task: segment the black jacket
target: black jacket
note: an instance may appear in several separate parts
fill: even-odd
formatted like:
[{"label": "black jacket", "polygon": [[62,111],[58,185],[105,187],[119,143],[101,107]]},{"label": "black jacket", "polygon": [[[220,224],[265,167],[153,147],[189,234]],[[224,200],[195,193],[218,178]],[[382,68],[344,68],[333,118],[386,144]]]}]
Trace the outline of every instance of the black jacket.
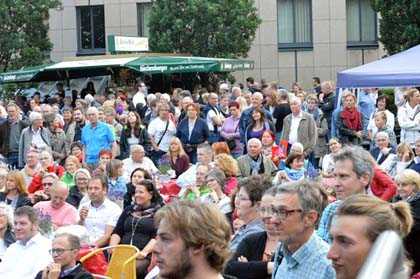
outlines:
[{"label": "black jacket", "polygon": [[15,236],[13,232],[10,227],[8,229],[7,227],[4,237],[4,242],[6,247],[8,247],[16,241]]},{"label": "black jacket", "polygon": [[[120,141],[120,158],[118,159],[122,160],[128,158],[130,154],[130,146],[128,142],[127,131],[125,131],[129,128],[124,128],[124,129],[121,134]],[[151,149],[151,143],[150,138],[145,127],[141,127],[139,132],[138,143],[136,144],[142,145],[146,151],[146,155],[149,156],[149,154],[148,154]]]},{"label": "black jacket", "polygon": [[[28,205],[28,206],[32,206],[32,204],[30,200],[27,196],[26,194],[19,194],[16,205],[17,206],[13,209],[16,209],[20,207]],[[6,193],[2,192],[0,192],[0,202],[6,202]]]},{"label": "black jacket", "polygon": [[[62,277],[60,275],[59,279],[92,279],[94,278],[90,273],[86,271],[80,263],[78,263],[78,265],[71,273],[67,275]],[[42,272],[44,271],[40,271],[36,276],[35,279],[42,279]]]},{"label": "black jacket", "polygon": [[416,195],[408,200],[411,210],[414,221],[413,226],[410,232],[404,240],[405,249],[407,250],[409,257],[413,262],[414,264],[412,268],[412,273],[414,274],[420,272],[420,245],[419,247],[420,239],[420,193],[417,193]]},{"label": "black jacket", "polygon": [[69,194],[66,200],[66,202],[72,205],[76,208],[78,208],[80,203],[80,202],[84,196],[80,191],[78,187],[76,186],[74,186],[70,188]]},{"label": "black jacket", "polygon": [[[226,265],[224,273],[228,275],[234,276],[238,278],[245,279],[267,279],[272,277],[267,272],[267,262],[263,262],[262,260],[265,248],[267,237],[266,232],[258,232],[250,235],[246,237],[240,242],[236,251]],[[248,258],[248,262],[240,262],[236,259],[241,256]]]},{"label": "black jacket", "polygon": [[[7,156],[9,151],[9,147],[10,129],[10,124],[8,120],[7,119],[1,123],[0,126],[0,154]],[[29,124],[27,122],[23,120],[19,120],[18,123],[19,127],[18,128],[20,132],[19,134],[21,133],[24,128],[28,127]],[[17,144],[19,145],[19,141]]]}]

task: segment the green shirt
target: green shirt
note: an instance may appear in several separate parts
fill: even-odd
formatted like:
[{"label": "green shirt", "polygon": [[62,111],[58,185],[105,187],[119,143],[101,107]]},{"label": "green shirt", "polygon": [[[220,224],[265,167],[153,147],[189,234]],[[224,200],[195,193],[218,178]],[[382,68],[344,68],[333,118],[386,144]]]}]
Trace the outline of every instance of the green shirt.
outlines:
[{"label": "green shirt", "polygon": [[[199,187],[200,197],[204,196],[212,192],[211,188],[210,188],[206,185]],[[194,192],[192,191],[188,191],[188,192],[184,197],[183,199],[185,200],[194,201],[198,198]]]},{"label": "green shirt", "polygon": [[75,187],[75,182],[74,175],[67,172],[65,172],[65,174],[61,177],[61,181],[65,183],[69,189],[73,187],[74,185]]}]

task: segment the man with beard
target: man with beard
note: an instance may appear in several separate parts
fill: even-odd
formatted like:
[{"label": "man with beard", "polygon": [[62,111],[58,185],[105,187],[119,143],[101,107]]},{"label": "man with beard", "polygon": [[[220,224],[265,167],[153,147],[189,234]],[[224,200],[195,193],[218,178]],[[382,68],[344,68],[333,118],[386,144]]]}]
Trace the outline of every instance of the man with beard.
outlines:
[{"label": "man with beard", "polygon": [[158,226],[157,238],[154,250],[157,260],[157,265],[160,269],[159,278],[166,279],[213,279],[226,278],[221,273],[224,264],[227,260],[229,256],[228,244],[230,239],[230,227],[224,215],[215,206],[205,204],[183,201],[170,204],[159,210],[155,217],[155,221]]},{"label": "man with beard", "polygon": [[76,108],[73,112],[73,116],[76,124],[75,127],[74,138],[70,140],[72,141],[70,142],[76,142],[81,140],[81,136],[82,130],[86,123],[85,118],[85,116],[83,110],[79,108]]}]

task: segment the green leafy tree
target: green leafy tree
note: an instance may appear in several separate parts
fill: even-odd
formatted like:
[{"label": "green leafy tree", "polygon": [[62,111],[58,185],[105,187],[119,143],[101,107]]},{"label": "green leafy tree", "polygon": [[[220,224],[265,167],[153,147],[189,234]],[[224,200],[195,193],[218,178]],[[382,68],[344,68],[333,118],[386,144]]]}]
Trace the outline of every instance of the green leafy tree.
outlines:
[{"label": "green leafy tree", "polygon": [[380,40],[384,45],[389,54],[394,54],[414,46],[420,43],[420,19],[419,15],[420,9],[420,1],[416,0],[372,0],[372,5],[375,11],[380,13]]},{"label": "green leafy tree", "polygon": [[154,0],[149,23],[150,33],[149,40],[151,51],[162,52],[189,53],[195,56],[200,56],[234,58],[246,56],[255,37],[256,30],[261,22],[258,16],[253,0]]},{"label": "green leafy tree", "polygon": [[0,72],[19,68],[23,66],[31,66],[43,63],[48,59],[52,45],[48,37],[48,10],[60,6],[60,1],[56,0],[0,0]]}]

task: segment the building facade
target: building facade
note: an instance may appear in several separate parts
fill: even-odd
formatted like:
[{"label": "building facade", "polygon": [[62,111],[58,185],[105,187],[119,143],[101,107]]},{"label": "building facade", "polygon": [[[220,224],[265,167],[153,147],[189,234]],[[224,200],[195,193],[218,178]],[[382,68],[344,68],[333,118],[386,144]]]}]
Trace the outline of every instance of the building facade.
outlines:
[{"label": "building facade", "polygon": [[[317,76],[322,80],[335,79],[337,72],[381,58],[385,54],[378,42],[378,24],[377,16],[370,6],[370,0],[254,0],[262,22],[257,31],[256,36],[247,57],[255,61],[255,68],[251,71],[234,73],[238,81],[244,81],[249,75],[260,81],[261,77],[268,81],[278,81],[283,87],[290,87],[292,82],[299,81],[307,90],[311,87],[312,77]],[[49,36],[54,46],[50,56],[53,61],[60,61],[64,58],[83,55],[106,54],[106,36],[111,35],[134,36],[148,36],[148,21],[151,5],[149,0],[63,0],[61,9],[50,10],[50,27]]]}]

